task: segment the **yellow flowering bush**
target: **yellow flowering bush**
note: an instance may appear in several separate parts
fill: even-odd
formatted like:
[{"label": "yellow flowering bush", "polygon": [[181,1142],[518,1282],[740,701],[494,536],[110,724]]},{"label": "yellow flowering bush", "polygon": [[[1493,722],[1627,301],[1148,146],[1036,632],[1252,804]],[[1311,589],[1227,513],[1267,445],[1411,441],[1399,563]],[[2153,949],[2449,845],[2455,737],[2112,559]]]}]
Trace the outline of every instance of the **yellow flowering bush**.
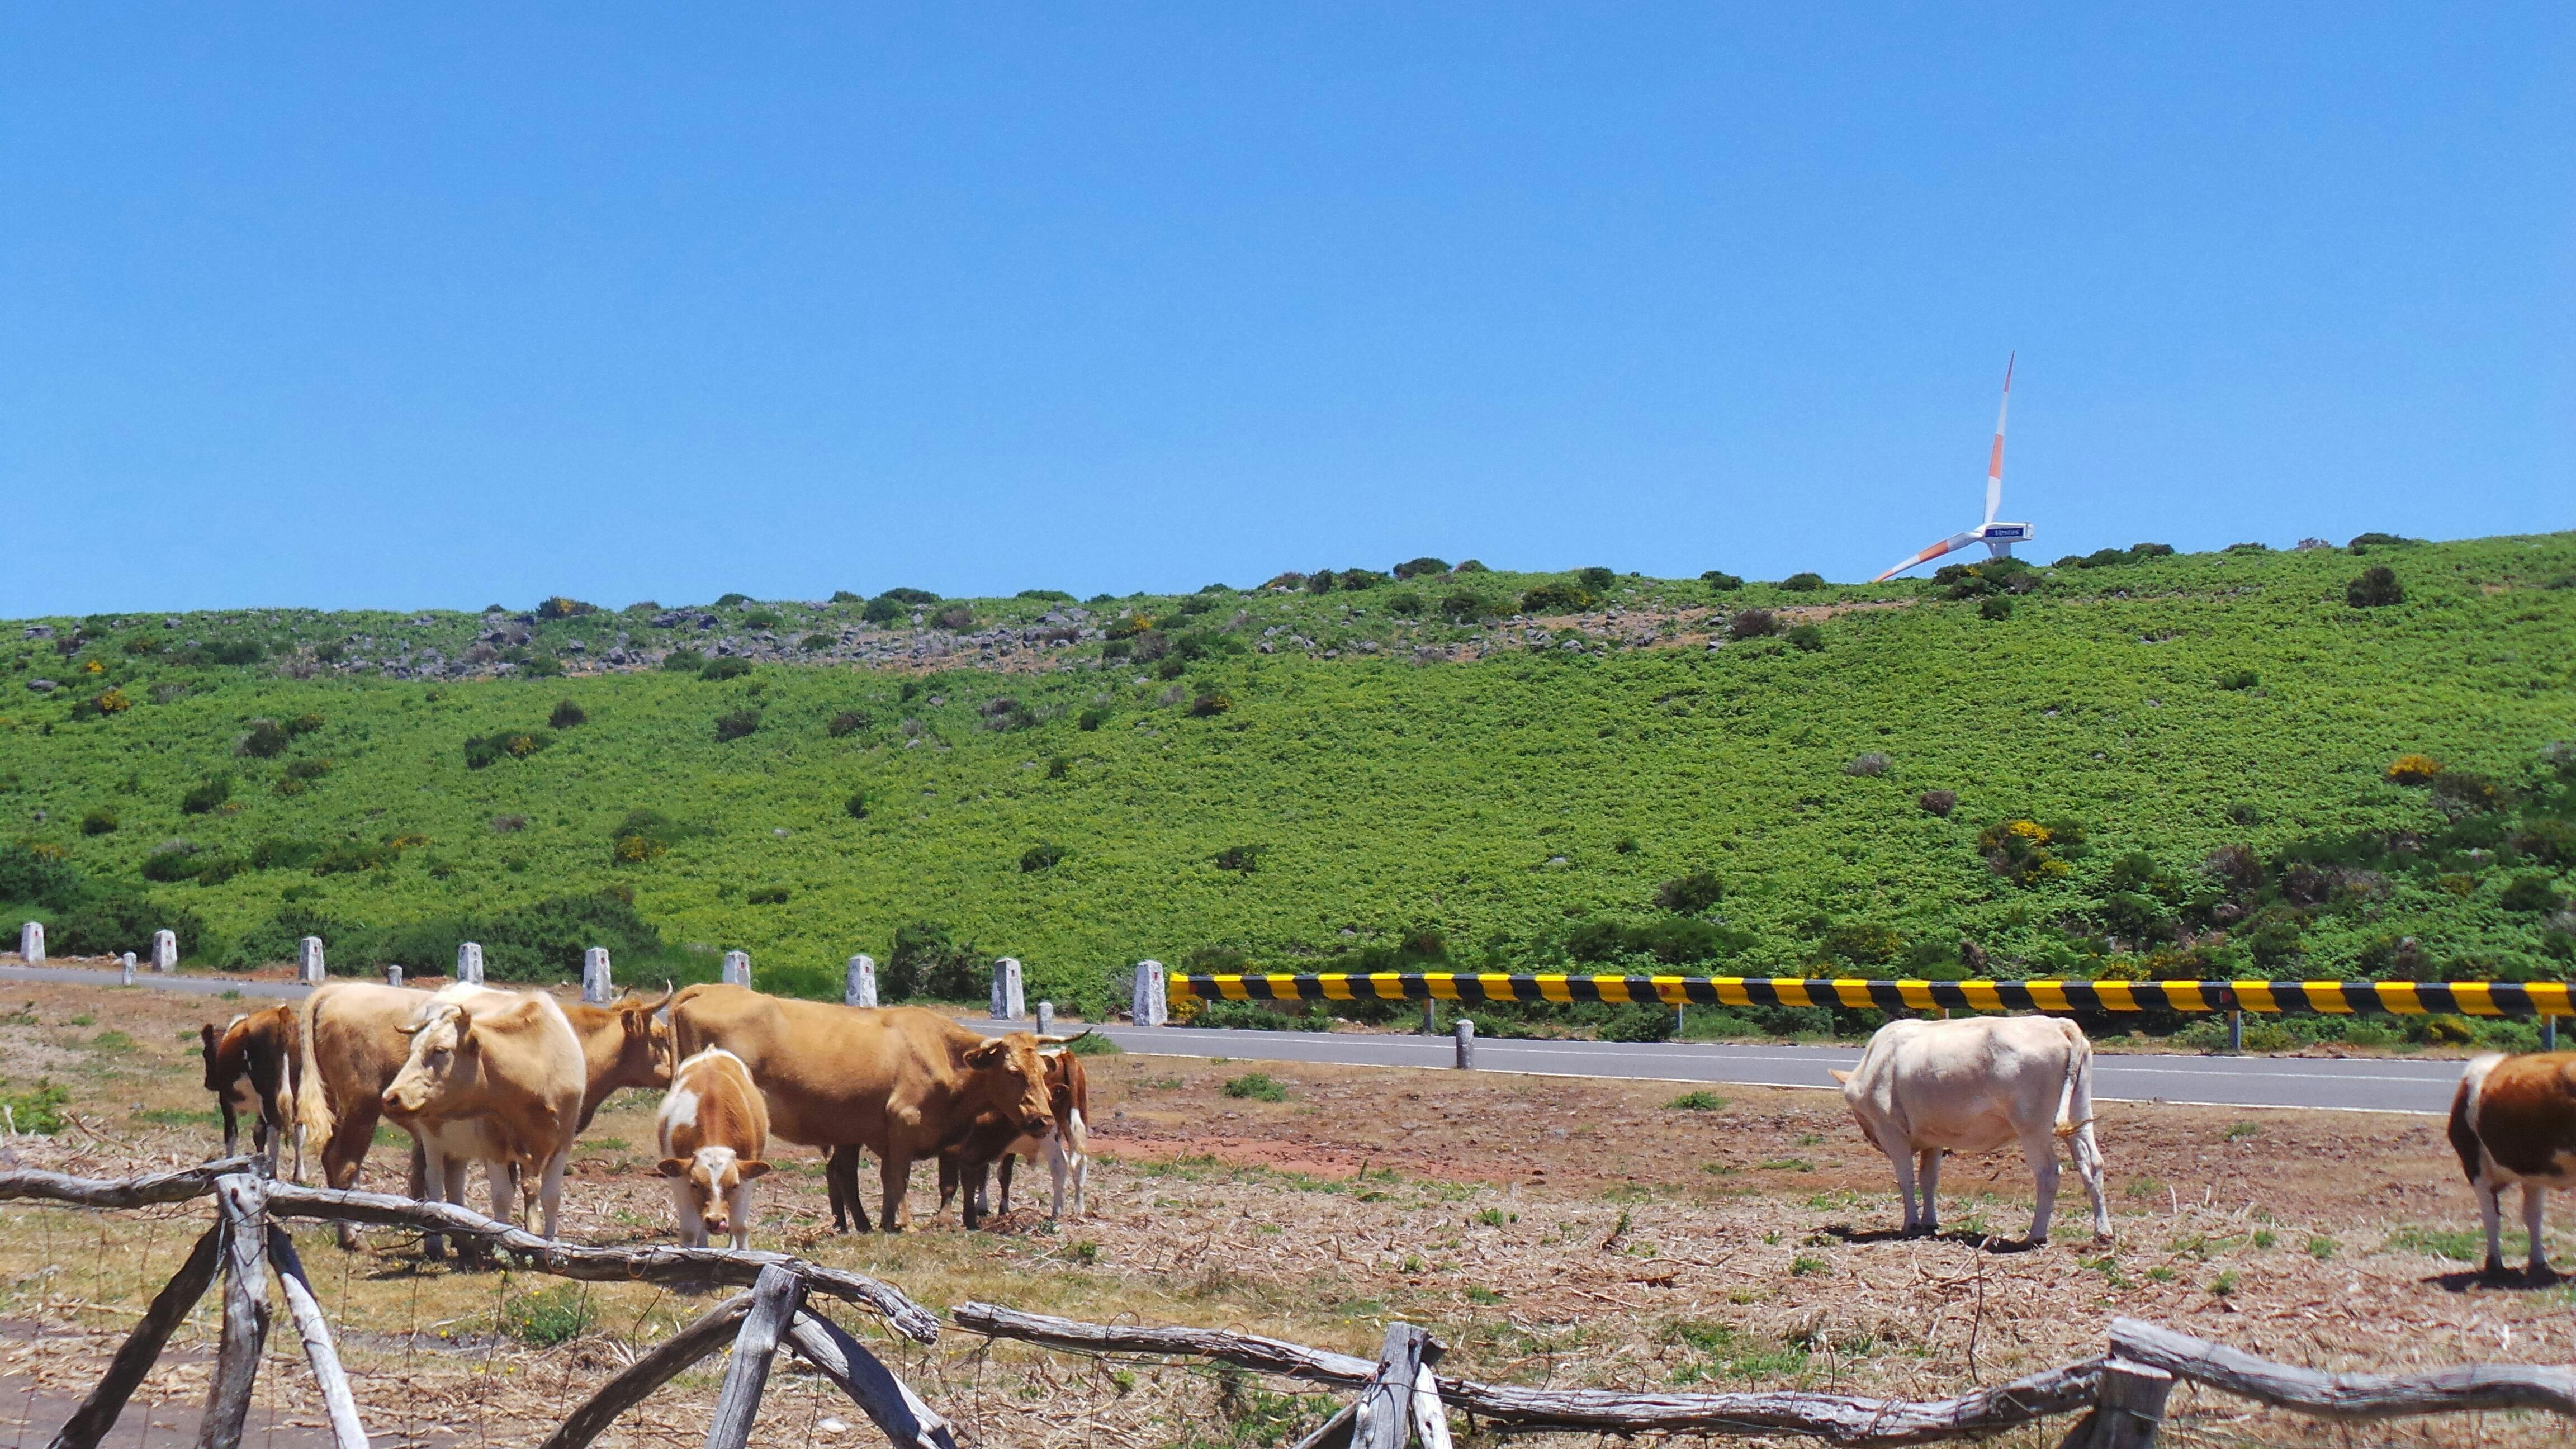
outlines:
[{"label": "yellow flowering bush", "polygon": [[2409,785],[2425,783],[2443,772],[2444,767],[2438,760],[2423,754],[2411,753],[2399,757],[2387,768],[2386,777],[2390,782]]}]

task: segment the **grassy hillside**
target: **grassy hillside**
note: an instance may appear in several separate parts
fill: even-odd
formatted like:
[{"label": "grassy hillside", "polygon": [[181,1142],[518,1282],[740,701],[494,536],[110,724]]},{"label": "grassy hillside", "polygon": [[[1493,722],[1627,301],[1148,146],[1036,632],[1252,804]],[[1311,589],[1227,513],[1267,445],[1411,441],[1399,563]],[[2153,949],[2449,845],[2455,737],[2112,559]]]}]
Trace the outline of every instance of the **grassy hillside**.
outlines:
[{"label": "grassy hillside", "polygon": [[[434,966],[462,930],[527,942],[518,970],[560,971],[583,935],[620,949],[621,974],[712,971],[714,950],[749,949],[765,983],[833,991],[846,954],[889,956],[910,923],[906,963],[1017,954],[1044,995],[1091,1001],[1135,958],[1245,960],[1264,967],[1441,956],[1461,967],[1676,964],[1763,974],[1834,968],[2001,972],[2557,972],[2566,949],[2567,775],[2543,751],[2576,729],[2576,535],[2147,558],[1867,587],[1462,572],[1154,598],[758,603],[534,615],[245,613],[23,621],[0,656],[0,781],[19,842],[0,863],[0,898],[102,949],[186,912],[199,959],[271,956],[307,928],[335,940],[334,967]],[[2390,568],[2403,602],[2356,607],[2347,587],[2368,567]],[[2389,779],[2406,754],[2438,761],[2439,777]],[[714,667],[664,668],[688,648]]]}]

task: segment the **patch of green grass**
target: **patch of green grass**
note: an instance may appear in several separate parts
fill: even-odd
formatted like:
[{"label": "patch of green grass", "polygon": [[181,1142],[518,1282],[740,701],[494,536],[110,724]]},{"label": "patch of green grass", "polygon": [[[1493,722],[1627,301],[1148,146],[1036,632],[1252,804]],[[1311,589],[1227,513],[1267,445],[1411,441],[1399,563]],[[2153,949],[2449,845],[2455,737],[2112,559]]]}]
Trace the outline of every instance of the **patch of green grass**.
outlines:
[{"label": "patch of green grass", "polygon": [[2213,1296],[2224,1298],[2234,1294],[2239,1284],[2239,1273],[2233,1269],[2220,1272],[2210,1283],[2209,1290]]},{"label": "patch of green grass", "polygon": [[510,1298],[499,1308],[501,1332],[534,1347],[552,1347],[567,1343],[590,1331],[598,1323],[598,1308],[586,1284],[565,1283]]},{"label": "patch of green grass", "polygon": [[95,1024],[96,1018],[92,1013],[82,1012],[67,1019],[67,1024],[76,1027],[85,1027]]},{"label": "patch of green grass", "polygon": [[1221,1087],[1222,1094],[1229,1098],[1256,1100],[1275,1103],[1287,1101],[1288,1095],[1286,1086],[1266,1073],[1252,1072],[1228,1080]]},{"label": "patch of green grass", "polygon": [[[2419,1253],[2461,1262],[2479,1262],[2484,1258],[2484,1237],[2482,1231],[2410,1225],[2402,1227],[2389,1234],[2383,1245],[2383,1251]],[[2502,1250],[2509,1258],[2525,1251],[2519,1244],[2528,1242],[2518,1229],[2508,1227],[2501,1235]]]},{"label": "patch of green grass", "polygon": [[1480,1210],[1472,1216],[1471,1221],[1483,1226],[1500,1228],[1508,1221],[1517,1221],[1517,1214],[1507,1215],[1501,1208],[1489,1207]]},{"label": "patch of green grass", "polygon": [[2338,1252],[2339,1244],[2335,1238],[2325,1235],[2312,1235],[2305,1240],[2304,1249],[2311,1257],[2321,1261],[2331,1259]]},{"label": "patch of green grass", "polygon": [[159,1126],[212,1128],[220,1124],[220,1115],[218,1111],[177,1108],[150,1108],[130,1113],[129,1120]]},{"label": "patch of green grass", "polygon": [[2122,1188],[2123,1196],[2135,1200],[2151,1200],[2167,1196],[2167,1186],[2158,1179],[2142,1177],[2128,1180]]},{"label": "patch of green grass", "polygon": [[2239,1121],[2231,1124],[2224,1131],[2223,1136],[2225,1140],[2232,1142],[2251,1138],[2258,1135],[2261,1129],[2257,1123]]},{"label": "patch of green grass", "polygon": [[68,1087],[41,1078],[31,1089],[16,1093],[0,1093],[0,1107],[7,1108],[6,1119],[19,1133],[50,1136],[58,1134],[66,1124],[64,1114],[70,1100]]},{"label": "patch of green grass", "polygon": [[1063,1050],[1071,1055],[1084,1057],[1122,1055],[1125,1050],[1109,1037],[1093,1032],[1087,1031],[1065,1044]]},{"label": "patch of green grass", "polygon": [[132,1036],[121,1030],[111,1029],[100,1033],[87,1044],[92,1048],[100,1051],[121,1052],[133,1049],[136,1044]]},{"label": "patch of green grass", "polygon": [[1481,1285],[1470,1285],[1464,1291],[1464,1296],[1471,1302],[1479,1305],[1490,1306],[1503,1302],[1505,1295],[1497,1290]]},{"label": "patch of green grass", "polygon": [[1757,1164],[1761,1170],[1804,1173],[1816,1171],[1815,1165],[1811,1160],[1801,1157],[1778,1157],[1764,1160]]},{"label": "patch of green grass", "polygon": [[1690,1091],[1675,1097],[1664,1105],[1669,1110],[1700,1112],[1710,1112],[1722,1110],[1727,1106],[1727,1099],[1713,1092],[1704,1089]]},{"label": "patch of green grass", "polygon": [[1789,1267],[1791,1277],[1803,1277],[1830,1274],[1831,1266],[1827,1259],[1811,1255],[1799,1255],[1794,1257]]}]

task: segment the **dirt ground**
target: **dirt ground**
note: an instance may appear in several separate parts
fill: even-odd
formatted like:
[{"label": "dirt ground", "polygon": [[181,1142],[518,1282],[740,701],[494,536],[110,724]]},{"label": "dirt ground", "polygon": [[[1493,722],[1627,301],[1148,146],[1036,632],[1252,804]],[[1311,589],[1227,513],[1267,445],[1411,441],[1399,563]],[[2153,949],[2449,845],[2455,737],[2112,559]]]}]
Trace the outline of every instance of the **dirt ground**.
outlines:
[{"label": "dirt ground", "polygon": [[[1429,1325],[1451,1349],[1443,1371],[1496,1381],[1633,1387],[1791,1387],[1929,1398],[2098,1354],[2113,1315],[2142,1317],[2300,1364],[2373,1371],[2478,1360],[2565,1363],[2576,1355],[2567,1288],[2477,1282],[2475,1208],[2432,1118],[2104,1104],[2100,1121],[2117,1240],[2093,1244],[2071,1172],[2052,1247],[1990,1252],[2028,1226],[2030,1183],[2017,1155],[1952,1160],[1944,1174],[1944,1237],[1904,1241],[1888,1172],[1829,1093],[1143,1057],[1092,1057],[1096,1152],[1087,1214],[1048,1223],[1044,1169],[1023,1174],[1016,1210],[978,1234],[932,1214],[933,1176],[916,1170],[914,1233],[863,1238],[830,1234],[817,1154],[780,1149],[754,1242],[878,1275],[937,1310],[972,1299],[1096,1320],[1226,1326],[1369,1355],[1392,1317]],[[570,1406],[717,1296],[421,1263],[415,1240],[379,1231],[351,1254],[311,1227],[296,1238],[338,1330],[378,1445],[536,1445]],[[1292,1442],[1335,1402],[1294,1385],[1194,1367],[1045,1354],[951,1330],[930,1350],[896,1342],[862,1312],[831,1305],[975,1445],[1276,1445]],[[197,1024],[235,1005],[150,991],[13,984],[0,991],[0,1095],[68,1087],[70,1126],[0,1147],[12,1164],[103,1175],[202,1161],[220,1146],[195,1055]],[[0,1209],[0,1433],[20,1446],[52,1431],[211,1216],[204,1202],[122,1214],[15,1203]],[[669,1240],[647,1093],[612,1101],[584,1139],[566,1195],[566,1237],[605,1244]],[[2564,1442],[2559,1421],[2484,1414],[2342,1433],[2188,1388],[2176,1397],[2168,1439],[2185,1444]],[[215,1327],[210,1298],[127,1414],[118,1449],[174,1446],[193,1438]],[[832,1389],[782,1361],[754,1439],[765,1446],[872,1442],[875,1433]],[[252,1414],[252,1449],[303,1449],[324,1439],[291,1329],[281,1329]],[[619,1422],[604,1445],[697,1444],[722,1370],[711,1362]],[[369,1185],[397,1185],[402,1152],[388,1135],[370,1165]],[[2002,1441],[2054,1445],[2064,1421]]]}]

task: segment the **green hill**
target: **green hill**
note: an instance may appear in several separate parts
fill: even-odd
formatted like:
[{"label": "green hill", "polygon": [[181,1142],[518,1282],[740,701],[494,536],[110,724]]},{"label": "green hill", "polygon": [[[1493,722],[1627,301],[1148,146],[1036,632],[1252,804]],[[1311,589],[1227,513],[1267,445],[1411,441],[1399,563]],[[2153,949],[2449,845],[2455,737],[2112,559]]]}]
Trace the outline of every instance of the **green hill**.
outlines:
[{"label": "green hill", "polygon": [[[938,600],[921,593],[610,612],[560,599],[526,615],[276,610],[28,621],[9,627],[0,779],[20,840],[0,850],[0,901],[53,922],[55,950],[139,948],[154,925],[181,920],[199,960],[274,959],[308,929],[332,940],[334,969],[443,965],[459,934],[497,943],[497,970],[557,975],[590,938],[617,949],[621,976],[711,973],[717,950],[748,949],[766,985],[834,993],[843,956],[896,957],[951,993],[991,954],[1022,957],[1038,994],[1097,1004],[1133,960],[1247,962],[1273,970],[1439,958],[1463,969],[1858,970],[2302,975],[2556,972],[2568,952],[2569,758],[2576,730],[2576,533],[2451,543],[2155,557],[2152,550],[1880,586],[1781,586],[1428,568],[1163,597]],[[2385,566],[2403,600],[2369,605],[2363,570]],[[2438,761],[2439,775],[2390,779],[2406,754]]]}]

